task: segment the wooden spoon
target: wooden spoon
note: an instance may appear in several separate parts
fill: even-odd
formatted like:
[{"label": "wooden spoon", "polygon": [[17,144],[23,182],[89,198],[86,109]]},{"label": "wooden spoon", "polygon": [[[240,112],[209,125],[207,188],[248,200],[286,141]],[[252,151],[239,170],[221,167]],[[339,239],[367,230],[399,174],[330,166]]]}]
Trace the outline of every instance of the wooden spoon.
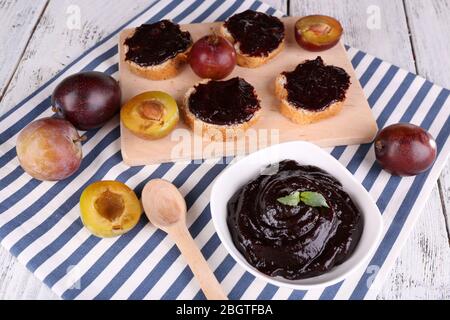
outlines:
[{"label": "wooden spoon", "polygon": [[142,192],[142,200],[145,213],[152,224],[166,232],[174,241],[183,255],[200,285],[206,297],[211,300],[227,300],[225,293],[209,267],[205,259],[193,239],[186,226],[186,204],[183,197],[175,186],[169,182],[161,179],[156,179],[147,183]]}]

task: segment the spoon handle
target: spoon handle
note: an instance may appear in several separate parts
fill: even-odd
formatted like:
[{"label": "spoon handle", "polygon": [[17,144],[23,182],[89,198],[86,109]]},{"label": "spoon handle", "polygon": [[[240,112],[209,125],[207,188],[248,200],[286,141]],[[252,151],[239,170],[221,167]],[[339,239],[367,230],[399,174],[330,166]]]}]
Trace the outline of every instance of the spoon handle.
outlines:
[{"label": "spoon handle", "polygon": [[181,253],[184,257],[191,269],[191,270],[199,283],[205,296],[209,300],[228,300],[221,286],[198,247],[185,225],[178,224],[167,230],[170,236],[177,245]]}]

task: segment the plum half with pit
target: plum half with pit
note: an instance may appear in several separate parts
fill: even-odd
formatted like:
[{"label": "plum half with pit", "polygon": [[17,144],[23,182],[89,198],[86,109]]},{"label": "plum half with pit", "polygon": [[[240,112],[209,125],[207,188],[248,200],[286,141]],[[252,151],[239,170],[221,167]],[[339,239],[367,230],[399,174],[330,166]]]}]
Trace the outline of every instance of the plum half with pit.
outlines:
[{"label": "plum half with pit", "polygon": [[116,80],[110,76],[104,73],[93,71],[83,72],[72,75],[63,80],[55,89],[52,96],[52,102],[53,110],[61,117],[71,122],[78,130],[89,130],[101,127],[119,111],[121,106],[121,90]]},{"label": "plum half with pit", "polygon": [[377,161],[382,168],[394,175],[403,176],[413,176],[424,172],[430,168],[436,159],[437,152],[437,148],[435,140],[427,131],[420,127],[409,123],[400,123],[398,124],[390,125],[379,132],[376,138],[374,147]]},{"label": "plum half with pit", "polygon": [[295,38],[298,44],[303,48],[309,51],[323,51],[331,48],[339,42],[343,33],[343,28],[339,21],[332,17],[323,15],[311,15],[300,18],[295,24]]},{"label": "plum half with pit", "polygon": [[162,138],[168,135],[175,127],[179,120],[179,112],[177,104],[173,97],[164,92],[158,91],[150,91],[137,95],[130,100],[121,108],[120,116],[122,124],[136,136],[148,140],[153,140]]},{"label": "plum half with pit", "polygon": [[122,235],[132,229],[138,223],[143,211],[141,204],[134,191],[123,183],[118,181],[99,181],[91,184],[84,190],[80,198],[81,219],[86,228],[97,237],[106,238]]},{"label": "plum half with pit", "polygon": [[82,145],[83,137],[80,137],[77,131],[71,123],[63,119],[51,118],[43,118],[31,123],[21,131],[17,139],[16,148],[18,158],[22,168],[30,175],[38,180],[49,181],[59,181],[67,178],[76,172],[81,164],[82,156]]}]

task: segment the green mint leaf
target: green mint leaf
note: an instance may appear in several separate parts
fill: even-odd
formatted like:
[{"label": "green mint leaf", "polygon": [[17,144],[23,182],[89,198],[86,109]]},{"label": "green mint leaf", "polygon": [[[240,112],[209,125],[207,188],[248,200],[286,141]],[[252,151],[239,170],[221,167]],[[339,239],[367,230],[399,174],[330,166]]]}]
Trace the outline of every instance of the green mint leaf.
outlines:
[{"label": "green mint leaf", "polygon": [[329,208],[325,198],[324,198],[322,194],[315,192],[302,192],[300,195],[300,200],[307,205],[313,207],[322,207]]},{"label": "green mint leaf", "polygon": [[277,199],[277,201],[285,205],[293,206],[297,206],[301,200],[300,199],[300,192],[296,191],[296,192],[290,194],[290,195],[283,197]]},{"label": "green mint leaf", "polygon": [[310,191],[302,192],[296,191],[287,196],[276,199],[276,200],[284,205],[293,206],[293,207],[298,206],[299,203],[302,202],[307,205],[313,207],[322,207],[329,208],[329,207],[323,195],[317,192],[308,192]]}]

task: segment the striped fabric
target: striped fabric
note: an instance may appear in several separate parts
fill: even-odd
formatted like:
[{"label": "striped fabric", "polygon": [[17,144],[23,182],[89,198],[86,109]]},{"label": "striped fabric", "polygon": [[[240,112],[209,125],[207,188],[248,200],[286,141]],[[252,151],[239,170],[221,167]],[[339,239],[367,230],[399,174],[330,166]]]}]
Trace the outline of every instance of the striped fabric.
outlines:
[{"label": "striped fabric", "polygon": [[238,266],[221,244],[214,230],[210,215],[209,202],[210,187],[214,179],[227,165],[222,161],[199,163],[166,163],[160,165],[130,168],[121,162],[118,118],[113,119],[101,130],[86,133],[88,139],[83,146],[84,157],[80,172],[66,180],[54,183],[33,180],[20,168],[15,151],[15,142],[19,131],[32,120],[51,115],[50,95],[56,84],[66,76],[82,70],[97,70],[116,76],[118,71],[117,56],[117,32],[125,27],[168,18],[180,23],[224,20],[232,14],[249,8],[280,16],[283,14],[264,4],[252,1],[174,0],[153,3],[149,8],[68,66],[59,74],[0,118],[0,187],[0,243],[14,255],[41,280],[64,299],[200,299],[204,298],[191,272],[166,234],[150,226],[145,218],[128,234],[114,239],[100,239],[93,236],[84,228],[80,220],[78,202],[82,190],[93,181],[105,179],[122,181],[140,193],[148,179],[163,178],[172,181],[179,187],[187,200],[189,229],[231,299],[353,299],[374,298],[414,224],[449,154],[450,107],[449,90],[441,88],[424,79],[355,49],[348,47],[348,52],[380,127],[399,122],[415,123],[430,131],[437,141],[439,154],[433,169],[416,177],[406,178],[394,177],[381,170],[374,162],[374,153],[371,145],[337,147],[327,150],[350,170],[371,194],[382,212],[385,226],[383,239],[373,258],[352,277],[336,285],[321,290],[299,291],[276,287],[258,280]]}]

